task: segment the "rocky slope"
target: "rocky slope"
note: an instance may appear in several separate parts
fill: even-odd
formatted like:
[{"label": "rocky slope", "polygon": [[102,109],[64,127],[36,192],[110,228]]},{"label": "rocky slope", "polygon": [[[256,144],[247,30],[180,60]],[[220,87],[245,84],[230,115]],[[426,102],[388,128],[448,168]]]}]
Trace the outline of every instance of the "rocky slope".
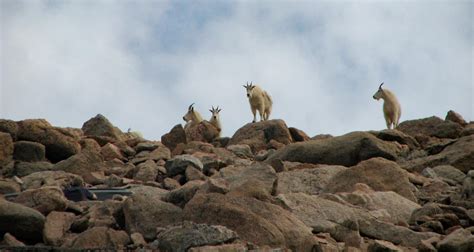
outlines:
[{"label": "rocky slope", "polygon": [[[445,120],[435,117],[403,122],[396,130],[356,132],[336,137],[321,135],[311,138],[301,130],[290,128],[281,119],[245,125],[230,138],[216,138],[218,132],[212,125],[204,123],[186,131],[178,124],[158,141],[149,141],[121,131],[100,114],[92,118],[79,129],[54,127],[43,119],[18,121],[0,120],[0,241],[0,247],[31,246],[47,246],[82,249],[101,248],[153,249],[159,251],[442,251],[474,251],[474,122],[468,123],[457,113],[450,111]],[[70,202],[61,191],[76,177],[81,177],[88,185],[97,188],[128,188],[133,194],[102,201]],[[12,193],[18,193],[17,197],[3,197]]]}]

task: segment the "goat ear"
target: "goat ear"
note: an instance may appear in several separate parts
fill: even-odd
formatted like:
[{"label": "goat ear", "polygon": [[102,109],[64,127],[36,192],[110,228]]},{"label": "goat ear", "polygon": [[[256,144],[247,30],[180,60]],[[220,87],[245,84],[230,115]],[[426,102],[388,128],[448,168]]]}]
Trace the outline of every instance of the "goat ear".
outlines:
[{"label": "goat ear", "polygon": [[255,87],[256,86],[251,86],[251,90],[253,90]]}]

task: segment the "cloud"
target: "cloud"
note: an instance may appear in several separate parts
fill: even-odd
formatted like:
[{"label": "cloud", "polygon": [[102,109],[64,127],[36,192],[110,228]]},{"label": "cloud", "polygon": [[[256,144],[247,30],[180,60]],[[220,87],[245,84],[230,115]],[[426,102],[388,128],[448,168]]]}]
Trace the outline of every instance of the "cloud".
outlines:
[{"label": "cloud", "polygon": [[275,102],[272,118],[282,118],[290,125],[307,131],[309,135],[328,133],[337,135],[356,130],[383,129],[385,124],[381,111],[382,104],[370,98],[382,81],[397,94],[403,108],[402,121],[434,115],[443,117],[449,109],[454,109],[470,120],[474,119],[473,104],[472,25],[473,7],[469,2],[442,3],[414,2],[354,3],[302,2],[250,2],[198,1],[188,4],[179,2],[154,1],[122,2],[96,1],[1,1],[1,90],[0,117],[17,120],[42,117],[59,126],[81,127],[83,122],[100,112],[125,131],[129,127],[143,132],[146,138],[158,139],[174,125],[183,122],[181,118],[190,102],[207,118],[211,115],[207,110],[213,105],[221,106],[224,135],[230,136],[240,127],[253,119],[242,85],[247,81],[258,83],[272,95]]}]

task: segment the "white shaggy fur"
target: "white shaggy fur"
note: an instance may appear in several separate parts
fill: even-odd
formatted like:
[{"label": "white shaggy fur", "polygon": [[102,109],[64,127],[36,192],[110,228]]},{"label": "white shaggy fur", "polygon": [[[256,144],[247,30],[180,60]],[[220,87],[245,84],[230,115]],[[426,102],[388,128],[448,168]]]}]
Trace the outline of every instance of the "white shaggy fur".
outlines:
[{"label": "white shaggy fur", "polygon": [[137,131],[132,131],[130,127],[127,131],[127,136],[128,134],[131,138],[135,138],[144,139],[143,136],[143,134],[141,132]]},{"label": "white shaggy fur", "polygon": [[381,83],[378,90],[373,96],[373,98],[377,100],[382,99],[384,100],[383,109],[385,119],[386,123],[388,129],[392,129],[393,124],[393,128],[399,127],[398,126],[401,115],[401,106],[393,92],[390,91],[386,89],[382,89],[382,85],[385,83]]},{"label": "white shaggy fur", "polygon": [[222,130],[222,126],[220,121],[220,117],[219,114],[221,110],[219,107],[215,108],[213,107],[209,110],[212,114],[211,119],[208,121],[217,128],[219,132],[219,138]]},{"label": "white shaggy fur", "polygon": [[258,86],[253,85],[252,82],[249,85],[247,81],[247,85],[243,85],[246,89],[251,109],[254,117],[252,122],[256,122],[256,113],[258,109],[260,117],[260,121],[267,120],[271,114],[273,102],[271,96],[267,92],[263,90]]},{"label": "white shaggy fur", "polygon": [[188,108],[188,112],[183,116],[183,120],[186,121],[186,125],[183,127],[186,129],[192,126],[199,124],[203,119],[199,112],[196,111],[193,106],[194,104],[193,102]]}]

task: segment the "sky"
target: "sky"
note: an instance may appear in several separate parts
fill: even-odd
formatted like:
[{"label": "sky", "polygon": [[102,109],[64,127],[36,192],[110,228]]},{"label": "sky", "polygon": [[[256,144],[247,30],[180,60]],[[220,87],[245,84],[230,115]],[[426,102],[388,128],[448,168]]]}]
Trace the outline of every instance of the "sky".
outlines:
[{"label": "sky", "polygon": [[55,126],[81,128],[83,123],[100,113],[121,129],[139,131],[149,140],[158,140],[176,124],[185,122],[181,119],[192,102],[205,119],[209,119],[211,106],[220,106],[223,136],[230,136],[253,118],[243,85],[251,81],[266,90],[274,100],[272,119],[283,119],[289,127],[299,128],[311,136],[322,134],[340,135],[353,131],[380,130],[385,128],[381,102],[372,98],[380,83],[395,93],[402,106],[402,121],[434,116],[444,118],[448,110],[455,110],[468,121],[474,120],[473,60],[474,56],[473,25],[474,1],[396,1],[305,1],[299,0],[229,1],[219,0],[174,1],[142,0],[135,1],[89,0],[0,0],[0,118],[15,120],[43,118]]}]

